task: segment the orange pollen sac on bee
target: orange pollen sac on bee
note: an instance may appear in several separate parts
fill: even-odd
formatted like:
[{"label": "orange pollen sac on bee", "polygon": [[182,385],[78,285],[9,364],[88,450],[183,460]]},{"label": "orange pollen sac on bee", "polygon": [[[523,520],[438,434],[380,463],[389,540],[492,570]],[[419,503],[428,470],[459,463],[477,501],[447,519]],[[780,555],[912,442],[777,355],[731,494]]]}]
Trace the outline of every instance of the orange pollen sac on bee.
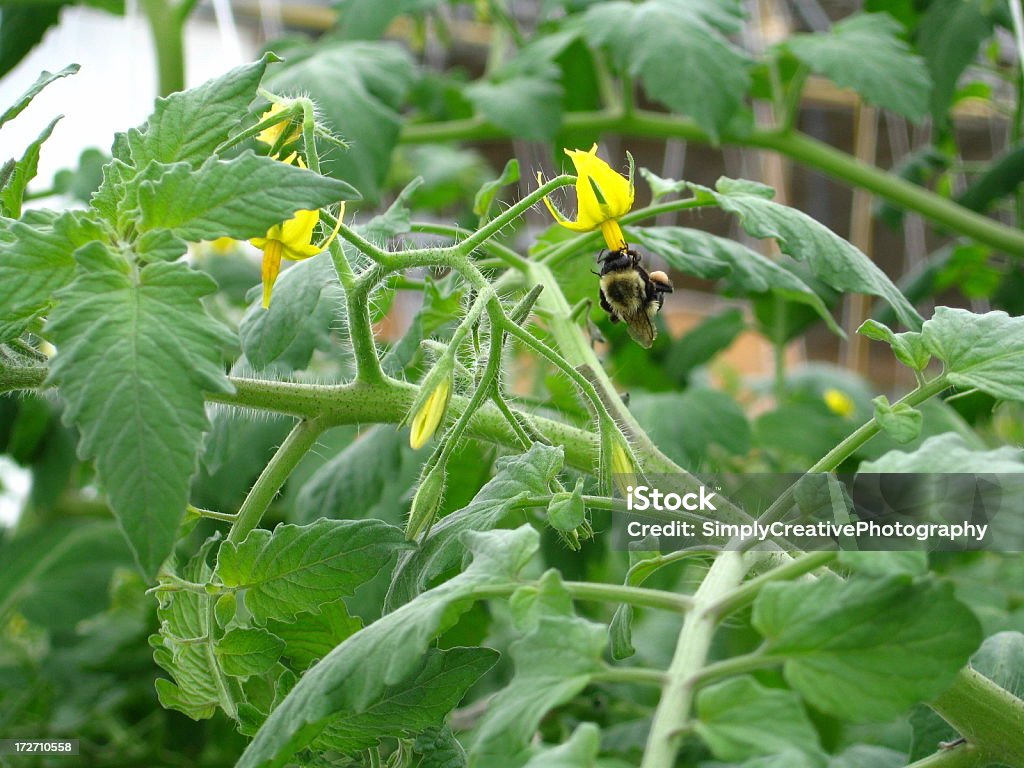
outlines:
[{"label": "orange pollen sac on bee", "polygon": [[670,284],[670,281],[667,275],[664,271],[657,270],[649,273],[650,279],[656,282]]}]

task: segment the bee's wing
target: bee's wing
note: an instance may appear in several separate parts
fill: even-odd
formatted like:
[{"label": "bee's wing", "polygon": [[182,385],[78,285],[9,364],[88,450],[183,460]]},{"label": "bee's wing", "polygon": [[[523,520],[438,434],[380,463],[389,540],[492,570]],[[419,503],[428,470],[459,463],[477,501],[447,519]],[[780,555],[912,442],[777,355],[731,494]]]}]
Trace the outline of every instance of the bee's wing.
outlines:
[{"label": "bee's wing", "polygon": [[656,331],[653,325],[650,317],[645,308],[640,308],[637,312],[622,316],[622,319],[626,324],[629,335],[639,344],[645,348],[650,348],[656,335]]}]

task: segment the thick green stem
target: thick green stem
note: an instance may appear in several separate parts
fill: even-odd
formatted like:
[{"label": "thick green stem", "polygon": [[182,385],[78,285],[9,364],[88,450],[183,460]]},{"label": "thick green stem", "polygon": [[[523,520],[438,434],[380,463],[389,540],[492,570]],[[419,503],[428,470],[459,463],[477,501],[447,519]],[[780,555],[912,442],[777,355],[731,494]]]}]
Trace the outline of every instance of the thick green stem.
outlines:
[{"label": "thick green stem", "polygon": [[304,420],[297,423],[271,459],[249,492],[241,507],[226,540],[236,543],[243,541],[250,531],[258,526],[262,517],[297,464],[313,446],[325,427],[321,423],[311,420]]},{"label": "thick green stem", "polygon": [[687,614],[678,638],[675,654],[667,673],[667,680],[652,722],[641,768],[673,768],[676,764],[676,756],[681,732],[689,719],[699,672],[704,668],[717,623],[714,606],[742,580],[744,572],[743,559],[738,552],[724,551],[715,560],[693,598],[693,606]]},{"label": "thick green stem", "polygon": [[931,708],[958,731],[970,744],[984,751],[993,761],[1017,768],[1024,768],[1024,702],[968,666],[960,672],[954,684],[930,704]]},{"label": "thick green stem", "polygon": [[140,0],[140,6],[149,24],[154,43],[158,70],[158,94],[165,97],[172,93],[184,90],[185,85],[184,36],[185,23],[192,3],[180,5],[169,0]]},{"label": "thick green stem", "polygon": [[963,743],[949,748],[942,749],[931,755],[907,766],[907,768],[981,768],[990,764],[989,756],[984,752],[967,743]]},{"label": "thick green stem", "polygon": [[606,669],[591,676],[591,682],[638,684],[652,685],[659,687],[663,686],[666,678],[665,673],[660,670],[635,667],[607,667]]},{"label": "thick green stem", "polygon": [[[662,591],[622,585],[587,582],[566,581],[562,584],[572,599],[616,604],[620,603],[681,613],[685,612],[692,607],[692,599],[686,596]],[[480,599],[508,597],[521,588],[535,584],[535,582],[513,582],[506,584],[489,585],[474,590],[474,596]]]},{"label": "thick green stem", "polygon": [[[899,206],[926,216],[936,224],[1018,257],[1024,257],[1024,233],[969,210],[947,199],[875,167],[862,163],[850,155],[798,132],[756,130],[747,135],[723,138],[723,143],[765,149],[777,152],[847,183],[863,188]],[[592,112],[575,112],[567,114],[563,122],[564,129],[616,133],[632,137],[681,139],[703,143],[711,143],[710,137],[690,121],[666,114],[637,110],[630,114],[615,110]],[[409,143],[501,139],[508,138],[502,131],[477,119],[431,124],[407,125],[401,139]]]}]

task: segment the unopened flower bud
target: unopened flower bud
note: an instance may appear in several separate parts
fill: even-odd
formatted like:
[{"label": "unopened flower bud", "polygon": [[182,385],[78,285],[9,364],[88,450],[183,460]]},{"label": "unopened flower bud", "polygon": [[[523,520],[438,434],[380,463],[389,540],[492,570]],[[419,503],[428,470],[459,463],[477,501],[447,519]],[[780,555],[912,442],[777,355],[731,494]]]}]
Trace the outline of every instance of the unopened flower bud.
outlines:
[{"label": "unopened flower bud", "polygon": [[[425,400],[422,394],[416,405],[411,423],[410,444],[413,449],[419,449],[427,443],[436,431],[443,419],[450,399],[452,384],[450,371],[445,375],[429,390]],[[424,386],[428,386],[435,377],[429,376]]]},{"label": "unopened flower bud", "polygon": [[436,466],[428,472],[421,482],[413,499],[405,532],[407,540],[414,540],[431,527],[441,504],[445,488],[446,474],[443,466]]}]

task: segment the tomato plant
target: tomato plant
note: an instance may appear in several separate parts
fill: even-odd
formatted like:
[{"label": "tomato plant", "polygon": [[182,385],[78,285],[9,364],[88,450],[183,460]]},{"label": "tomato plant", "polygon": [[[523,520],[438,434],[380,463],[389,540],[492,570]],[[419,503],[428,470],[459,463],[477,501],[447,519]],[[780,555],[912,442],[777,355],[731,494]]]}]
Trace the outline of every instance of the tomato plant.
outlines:
[{"label": "tomato plant", "polygon": [[[402,15],[418,30],[449,20],[449,4],[342,2],[336,29],[316,42],[279,41],[256,60],[185,91],[181,32],[194,3],[148,1],[163,93],[146,123],[116,135],[94,184],[85,163],[58,186],[81,204],[45,207],[28,191],[53,125],[0,171],[0,385],[0,446],[33,474],[32,490],[0,547],[0,737],[79,738],[86,765],[523,766],[1024,766],[1024,569],[1020,557],[1020,404],[1024,399],[1024,319],[1020,315],[1020,59],[983,45],[1002,26],[1021,35],[1020,2],[877,2],[826,30],[794,34],[756,55],[737,44],[746,21],[736,1],[548,2],[528,26],[501,1],[478,3],[476,22],[493,35],[483,75],[431,70],[415,47],[377,39]],[[665,479],[689,505],[669,522],[770,525],[816,498],[847,515],[836,473],[999,476],[1003,508],[987,551],[871,550],[726,534],[675,551],[648,537],[617,547],[636,485]],[[924,216],[941,245],[918,274],[890,275],[861,250],[760,182],[721,175],[714,183],[661,177],[624,149],[654,139],[768,150],[880,198],[880,219]],[[932,125],[930,159],[890,173],[799,131],[801,101],[812,76],[854,91],[863,106]],[[786,367],[787,344],[818,331],[845,336],[836,302],[852,294],[878,302],[856,332],[878,344],[909,386],[895,394],[835,366]],[[1007,92],[986,94],[993,111],[1014,104],[1009,148],[955,191],[952,168],[962,161],[954,112],[976,67],[999,75]],[[674,285],[700,285],[735,302],[682,336],[665,325]],[[807,475],[760,507],[704,480],[707,476],[788,472]],[[711,365],[744,332],[775,348],[773,382]],[[36,40],[54,19],[3,11],[0,31]],[[41,77],[0,119],[11,121],[70,67]],[[924,492],[911,500],[929,510],[958,505],[959,497]],[[500,173],[465,145],[490,146]],[[523,142],[558,150],[547,154],[512,153]],[[68,756],[15,757],[49,766]],[[732,238],[704,225],[729,219]]]}]

